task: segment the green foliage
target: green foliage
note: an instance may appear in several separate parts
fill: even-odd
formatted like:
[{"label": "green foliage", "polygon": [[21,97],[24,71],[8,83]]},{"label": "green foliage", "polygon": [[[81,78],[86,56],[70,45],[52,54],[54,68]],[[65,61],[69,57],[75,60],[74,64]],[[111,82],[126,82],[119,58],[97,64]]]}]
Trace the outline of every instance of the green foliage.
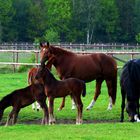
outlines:
[{"label": "green foliage", "polygon": [[55,43],[59,43],[60,42],[60,38],[57,32],[56,32],[52,29],[48,30],[47,29],[45,36],[44,37],[45,41],[54,42]]},{"label": "green foliage", "polygon": [[62,42],[83,43],[106,42],[136,42],[135,36],[140,32],[140,0],[78,0],[25,0],[0,0],[0,42],[22,42],[20,41],[29,42],[33,42],[36,38],[40,40],[50,40],[50,42]]},{"label": "green foliage", "polygon": [[136,36],[136,40],[139,44],[140,42],[140,34],[139,32]]},{"label": "green foliage", "polygon": [[31,68],[33,66],[28,66],[20,65],[17,70],[17,72],[22,73],[20,72],[25,72]]}]

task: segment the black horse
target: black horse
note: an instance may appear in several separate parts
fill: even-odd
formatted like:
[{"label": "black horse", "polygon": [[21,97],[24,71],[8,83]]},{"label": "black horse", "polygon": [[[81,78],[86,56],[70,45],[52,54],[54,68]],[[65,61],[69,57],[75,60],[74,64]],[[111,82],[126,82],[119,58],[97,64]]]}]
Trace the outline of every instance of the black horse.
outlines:
[{"label": "black horse", "polygon": [[122,72],[120,80],[121,92],[122,96],[121,115],[121,122],[123,122],[124,116],[125,101],[125,97],[127,99],[126,110],[130,118],[131,123],[132,122],[136,121],[139,122],[139,106],[140,90],[140,59],[135,59],[128,61],[124,66]]}]

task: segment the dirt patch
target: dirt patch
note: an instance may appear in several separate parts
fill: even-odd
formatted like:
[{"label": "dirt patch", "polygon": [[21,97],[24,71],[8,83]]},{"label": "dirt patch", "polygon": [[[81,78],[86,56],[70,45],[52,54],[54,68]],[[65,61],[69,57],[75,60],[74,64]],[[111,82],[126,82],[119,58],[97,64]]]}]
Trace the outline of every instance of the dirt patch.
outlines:
[{"label": "dirt patch", "polygon": [[[90,124],[105,123],[116,123],[120,121],[110,120],[83,120],[83,124]],[[32,120],[22,121],[18,121],[17,124],[21,124],[34,125],[32,124],[40,125],[41,123],[41,119],[37,120]],[[56,120],[56,124],[75,124],[76,122],[76,120],[75,119],[71,120],[73,119],[58,119],[60,120]],[[2,122],[0,125],[1,126],[5,125],[5,122]]]}]

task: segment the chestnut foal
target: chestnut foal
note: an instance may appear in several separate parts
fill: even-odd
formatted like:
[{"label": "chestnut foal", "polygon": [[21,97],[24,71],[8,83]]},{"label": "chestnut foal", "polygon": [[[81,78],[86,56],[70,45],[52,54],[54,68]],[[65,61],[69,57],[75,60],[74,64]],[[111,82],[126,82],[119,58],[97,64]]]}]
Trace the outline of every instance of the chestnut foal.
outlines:
[{"label": "chestnut foal", "polygon": [[6,126],[12,124],[10,125],[14,125],[15,124],[17,120],[18,114],[21,108],[23,108],[31,104],[35,101],[37,101],[40,105],[44,112],[44,116],[42,120],[42,124],[48,124],[49,118],[48,112],[48,108],[46,104],[46,96],[44,92],[44,87],[43,85],[38,83],[39,84],[33,84],[24,88],[16,90],[2,98],[2,100],[0,102],[0,122],[2,119],[4,111],[7,107],[12,106],[13,108],[9,115],[8,120],[7,118]]},{"label": "chestnut foal", "polygon": [[[31,68],[28,72],[28,80],[27,78],[28,82],[28,85],[35,84],[37,82],[39,82],[35,79],[36,73],[37,75],[38,68],[36,67]],[[38,102],[34,102],[33,104],[32,102],[32,109],[35,110],[39,111],[40,110],[40,106]],[[50,58],[48,61],[47,65],[44,66],[46,67],[50,70],[52,66],[52,59],[54,58]]]},{"label": "chestnut foal", "polygon": [[51,124],[55,123],[55,119],[53,114],[53,110],[54,98],[63,97],[67,97],[65,96],[69,95],[73,98],[75,103],[77,107],[78,115],[77,114],[76,124],[81,124],[82,122],[82,118],[83,104],[81,100],[81,93],[83,97],[86,95],[86,87],[85,82],[75,78],[70,78],[63,80],[57,80],[49,70],[48,70],[44,65],[40,67],[36,76],[36,79],[40,81],[44,86],[45,90],[45,93],[48,98],[49,102],[49,123]]}]

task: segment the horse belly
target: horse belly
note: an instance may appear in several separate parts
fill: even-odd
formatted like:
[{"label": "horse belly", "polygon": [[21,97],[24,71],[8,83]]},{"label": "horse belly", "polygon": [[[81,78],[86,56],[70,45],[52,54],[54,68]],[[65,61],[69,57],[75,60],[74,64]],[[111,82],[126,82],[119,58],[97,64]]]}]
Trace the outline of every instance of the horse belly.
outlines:
[{"label": "horse belly", "polygon": [[86,82],[89,82],[98,78],[101,77],[101,73],[100,69],[94,69],[91,67],[92,68],[85,67],[83,68],[77,68],[75,72],[76,73],[73,73],[72,77],[74,77],[82,80]]}]

